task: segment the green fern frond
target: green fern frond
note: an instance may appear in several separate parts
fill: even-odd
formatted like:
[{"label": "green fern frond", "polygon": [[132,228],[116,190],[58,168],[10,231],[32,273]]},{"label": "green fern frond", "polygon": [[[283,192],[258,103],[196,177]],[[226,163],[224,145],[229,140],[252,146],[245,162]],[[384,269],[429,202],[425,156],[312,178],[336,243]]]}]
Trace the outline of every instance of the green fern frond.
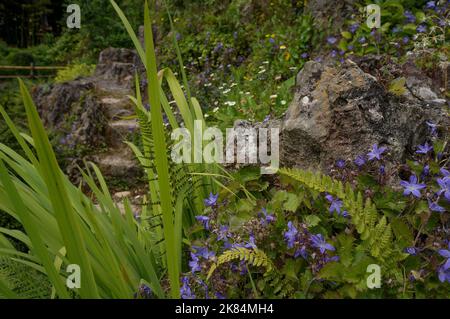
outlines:
[{"label": "green fern frond", "polygon": [[242,247],[237,247],[226,251],[218,257],[217,262],[212,265],[209,271],[207,278],[209,281],[209,279],[217,268],[221,265],[236,260],[243,261],[247,262],[247,264],[258,267],[265,267],[265,274],[271,273],[274,268],[272,263],[265,253],[257,248],[253,249],[249,249]]},{"label": "green fern frond", "polygon": [[281,168],[280,173],[298,181],[311,190],[318,192],[326,192],[341,199],[346,209],[351,216],[351,220],[369,252],[374,257],[380,260],[384,261],[392,256],[394,244],[391,227],[385,215],[380,218],[375,205],[368,197],[364,202],[363,195],[359,192],[355,192],[349,184],[343,185],[341,181],[333,180],[330,176],[318,173],[296,169]]}]

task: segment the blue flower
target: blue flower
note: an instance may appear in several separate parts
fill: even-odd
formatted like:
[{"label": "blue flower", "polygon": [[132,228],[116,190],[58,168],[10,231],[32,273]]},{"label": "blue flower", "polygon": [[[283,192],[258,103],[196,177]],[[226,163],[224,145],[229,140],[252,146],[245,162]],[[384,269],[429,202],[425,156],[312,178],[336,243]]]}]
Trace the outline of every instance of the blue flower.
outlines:
[{"label": "blue flower", "polygon": [[437,252],[443,257],[447,259],[446,260],[444,264],[440,267],[439,274],[439,278],[441,282],[444,282],[446,280],[450,282],[450,271],[449,273],[450,267],[450,243],[449,241],[448,248],[449,249],[441,249]]},{"label": "blue flower", "polygon": [[422,24],[418,26],[416,30],[417,30],[418,33],[425,33],[427,30],[427,26]]},{"label": "blue flower", "polygon": [[339,216],[341,213],[341,209],[343,205],[343,202],[340,200],[336,198],[335,200],[332,195],[326,195],[325,197],[331,204],[329,208],[329,212],[331,213],[336,212]]},{"label": "blue flower", "polygon": [[183,277],[182,282],[183,284],[181,288],[180,289],[180,294],[182,299],[195,299],[195,295],[193,294],[189,285],[189,281],[188,277]]},{"label": "blue flower", "polygon": [[309,55],[308,53],[302,53],[301,56],[301,58],[306,59],[310,56]]},{"label": "blue flower", "polygon": [[380,165],[379,169],[379,173],[382,175],[386,174],[385,173],[385,166],[384,165]]},{"label": "blue flower", "polygon": [[426,154],[431,151],[433,150],[433,146],[429,145],[427,142],[423,145],[419,145],[418,147],[418,151],[417,149],[416,153],[421,154]]},{"label": "blue flower", "polygon": [[428,201],[428,206],[431,211],[434,212],[442,213],[446,211],[446,209],[438,204],[437,202],[433,202],[429,200]]},{"label": "blue flower", "polygon": [[426,125],[429,127],[431,135],[436,135],[437,131],[437,125],[434,123],[430,121],[426,121]]},{"label": "blue flower", "polygon": [[438,271],[438,277],[441,282],[446,282],[450,283],[450,269],[446,269],[442,266],[441,266]]},{"label": "blue flower", "polygon": [[430,173],[430,169],[429,165],[425,165],[423,169],[422,174],[424,176],[428,176]]},{"label": "blue flower", "polygon": [[230,237],[229,231],[229,227],[227,226],[220,226],[220,227],[217,234],[217,240],[219,241],[224,240],[222,241],[226,241],[228,237]]},{"label": "blue flower", "polygon": [[331,45],[333,45],[337,42],[337,38],[333,36],[331,36],[327,38],[327,42]]},{"label": "blue flower", "polygon": [[324,259],[325,264],[326,263],[333,262],[338,262],[340,260],[339,256],[334,256],[330,257],[326,256]]},{"label": "blue flower", "polygon": [[262,211],[263,216],[264,216],[261,221],[262,226],[263,225],[266,225],[272,223],[274,220],[275,222],[275,216],[273,214],[269,214],[265,208],[263,208]]},{"label": "blue flower", "polygon": [[418,179],[415,175],[411,175],[409,181],[410,182],[405,181],[401,181],[400,183],[403,188],[404,186],[404,190],[403,195],[407,196],[411,194],[415,197],[420,198],[421,196],[420,190],[426,187],[426,186],[427,185],[418,183]]},{"label": "blue flower", "polygon": [[426,9],[430,9],[432,10],[436,8],[436,1],[428,1],[425,6]]},{"label": "blue flower", "polygon": [[398,33],[402,30],[400,26],[395,26],[392,30],[392,32],[395,33],[393,34]]},{"label": "blue flower", "polygon": [[193,253],[191,251],[191,261],[189,263],[189,267],[191,268],[191,272],[194,273],[201,270],[201,268],[198,262],[199,262],[199,258]]},{"label": "blue flower", "polygon": [[342,159],[340,159],[336,161],[336,165],[337,167],[342,169],[343,168],[345,167],[346,163],[346,161]]},{"label": "blue flower", "polygon": [[404,15],[406,18],[408,23],[414,23],[416,21],[416,17],[414,15],[411,11],[406,10],[404,13]]},{"label": "blue flower", "polygon": [[220,292],[216,292],[215,295],[217,299],[226,299],[226,297],[222,294]]},{"label": "blue flower", "polygon": [[408,38],[410,37],[406,36],[405,37],[404,36],[402,40],[404,44],[408,44],[410,39]]},{"label": "blue flower", "polygon": [[197,220],[201,222],[206,230],[209,230],[209,219],[211,219],[207,216],[200,215],[195,217],[196,219]]},{"label": "blue flower", "polygon": [[354,161],[354,162],[358,167],[362,167],[366,162],[366,161],[363,155],[358,155]]},{"label": "blue flower", "polygon": [[212,191],[207,199],[204,199],[204,202],[205,206],[209,207],[214,206],[218,203],[217,202],[219,194],[213,195]]},{"label": "blue flower", "polygon": [[450,200],[450,178],[449,176],[445,176],[447,177],[437,179],[437,183],[438,183],[441,189],[439,190],[437,194],[440,196],[440,195],[444,194],[444,196],[449,202]]},{"label": "blue flower", "polygon": [[[150,299],[152,296],[152,291],[150,287],[144,284],[143,284],[139,287],[139,291],[140,297],[146,299]],[[135,294],[135,298],[137,298],[137,294]]]},{"label": "blue flower", "polygon": [[359,43],[364,44],[366,42],[366,38],[364,37],[360,37],[358,40]]},{"label": "blue flower", "polygon": [[215,252],[213,251],[208,250],[208,248],[206,247],[192,246],[192,250],[193,248],[195,251],[195,255],[199,257],[201,257],[205,259],[209,259],[215,257]]},{"label": "blue flower", "polygon": [[293,247],[296,240],[296,237],[298,233],[298,231],[295,227],[291,221],[289,221],[287,227],[288,225],[288,232],[287,230],[284,234],[284,237],[287,242],[287,246],[288,248],[292,248]]},{"label": "blue flower", "polygon": [[327,250],[331,251],[335,251],[335,249],[332,245],[327,243],[321,234],[317,234],[315,235],[311,235],[311,237],[310,238],[313,246],[319,249],[322,254]]},{"label": "blue flower", "polygon": [[273,44],[275,43],[275,40],[274,39],[270,37],[269,40],[270,43]]},{"label": "blue flower", "polygon": [[297,249],[294,255],[294,258],[298,258],[300,256],[306,260],[308,256],[308,254],[306,250],[306,248],[307,247],[303,246],[299,249]]},{"label": "blue flower", "polygon": [[376,144],[374,144],[371,151],[367,154],[368,158],[370,161],[375,159],[380,160],[381,160],[381,155],[385,152],[387,148],[385,147],[378,147],[378,145]]},{"label": "blue flower", "polygon": [[360,24],[356,23],[354,24],[349,27],[349,31],[352,33],[354,33],[358,30],[359,26],[359,25]]},{"label": "blue flower", "polygon": [[409,254],[410,255],[414,256],[417,255],[417,251],[418,252],[416,248],[414,247],[407,247],[405,250],[405,252]]},{"label": "blue flower", "polygon": [[250,248],[253,249],[257,249],[256,242],[255,244],[255,239],[253,235],[250,235],[249,237],[249,241],[245,243],[244,247],[250,249]]}]

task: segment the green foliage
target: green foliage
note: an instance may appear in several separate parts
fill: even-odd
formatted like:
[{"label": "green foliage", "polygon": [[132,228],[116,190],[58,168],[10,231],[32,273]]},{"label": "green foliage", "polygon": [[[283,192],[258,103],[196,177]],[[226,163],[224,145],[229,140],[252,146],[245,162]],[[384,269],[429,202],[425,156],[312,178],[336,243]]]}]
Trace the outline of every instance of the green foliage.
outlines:
[{"label": "green foliage", "polygon": [[394,254],[397,259],[405,258],[396,251],[396,247],[393,236],[391,226],[387,221],[386,216],[379,217],[376,207],[368,197],[364,202],[363,195],[359,192],[355,193],[349,184],[344,185],[339,181],[335,181],[329,176],[317,173],[295,169],[281,169],[279,172],[299,181],[307,187],[315,191],[323,193],[325,192],[342,199],[345,209],[349,212],[351,219],[362,239],[365,247],[370,254],[381,262],[390,262],[395,266]]},{"label": "green foliage", "polygon": [[55,81],[60,83],[74,80],[80,77],[87,77],[93,75],[93,74],[95,70],[95,65],[88,65],[83,63],[81,64],[77,64],[68,66],[66,69],[59,70],[55,78]]},{"label": "green foliage", "polygon": [[[18,261],[7,258],[0,258],[0,279],[7,283],[10,289],[18,296],[25,299],[48,299],[51,295],[51,285],[46,276],[34,269]],[[4,298],[0,291],[0,298]]]},{"label": "green foliage", "polygon": [[263,251],[256,249],[249,249],[241,247],[239,247],[226,251],[218,257],[217,262],[210,267],[207,278],[208,280],[216,269],[216,268],[222,265],[231,261],[236,260],[243,261],[250,265],[257,267],[264,267],[265,269],[264,275],[267,275],[273,271],[274,267],[271,262]]}]

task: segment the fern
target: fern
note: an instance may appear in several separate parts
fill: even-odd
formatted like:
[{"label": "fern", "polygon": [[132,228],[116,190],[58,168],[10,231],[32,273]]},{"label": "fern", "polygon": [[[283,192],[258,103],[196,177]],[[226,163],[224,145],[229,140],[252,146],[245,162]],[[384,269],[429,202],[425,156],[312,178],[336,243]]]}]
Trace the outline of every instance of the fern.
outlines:
[{"label": "fern", "polygon": [[351,216],[351,220],[370,254],[377,259],[384,262],[392,258],[395,252],[393,250],[394,245],[391,227],[385,216],[380,217],[375,206],[368,197],[364,202],[363,195],[359,192],[355,192],[348,183],[344,186],[342,182],[333,180],[330,176],[303,170],[281,168],[280,173],[290,177],[298,181],[308,188],[318,192],[326,192],[338,197],[342,200],[346,209]]},{"label": "fern", "polygon": [[274,268],[272,263],[265,253],[258,249],[249,249],[242,247],[237,247],[226,251],[218,257],[217,262],[212,265],[209,271],[207,278],[209,281],[209,279],[217,268],[221,265],[236,260],[243,261],[247,262],[247,264],[258,267],[265,267],[265,274],[271,273]]},{"label": "fern", "polygon": [[[8,288],[10,289],[21,298],[30,299],[46,299],[50,298],[51,292],[51,285],[46,276],[27,266],[21,263],[5,257],[0,259],[0,279],[1,279],[8,284]],[[0,296],[1,299],[4,296]]]}]

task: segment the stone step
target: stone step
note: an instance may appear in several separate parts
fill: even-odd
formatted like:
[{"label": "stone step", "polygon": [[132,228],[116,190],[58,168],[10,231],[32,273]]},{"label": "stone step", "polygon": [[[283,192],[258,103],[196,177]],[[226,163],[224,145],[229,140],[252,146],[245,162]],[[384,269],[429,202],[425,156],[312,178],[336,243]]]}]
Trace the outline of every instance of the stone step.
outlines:
[{"label": "stone step", "polygon": [[126,146],[120,148],[112,149],[107,152],[93,156],[93,160],[98,166],[104,176],[108,178],[113,178],[117,180],[128,182],[132,182],[136,180],[141,174],[141,169],[131,150]]},{"label": "stone step", "polygon": [[107,117],[113,119],[120,117],[133,115],[134,113],[132,102],[127,98],[104,97],[100,101]]},{"label": "stone step", "polygon": [[131,134],[138,132],[139,127],[138,123],[136,119],[125,119],[123,120],[118,120],[109,122],[107,132],[107,141],[109,145],[113,146],[117,146],[121,145],[126,138]]}]

